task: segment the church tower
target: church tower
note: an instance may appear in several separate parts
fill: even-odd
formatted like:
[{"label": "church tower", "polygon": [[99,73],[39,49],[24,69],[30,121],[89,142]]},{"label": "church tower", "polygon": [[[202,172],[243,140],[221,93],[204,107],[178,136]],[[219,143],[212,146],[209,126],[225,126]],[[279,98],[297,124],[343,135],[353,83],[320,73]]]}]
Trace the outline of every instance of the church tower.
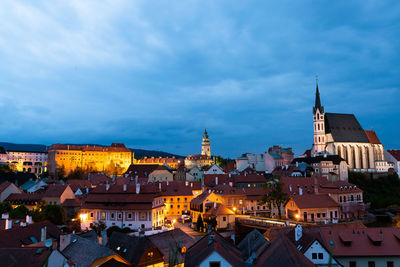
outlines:
[{"label": "church tower", "polygon": [[209,138],[206,128],[203,136],[202,146],[202,150],[201,155],[206,155],[210,157],[211,157],[210,144]]},{"label": "church tower", "polygon": [[324,108],[321,104],[319,91],[318,84],[318,76],[316,79],[316,86],[315,105],[313,108],[313,117],[314,135],[314,139],[313,143],[312,154],[315,155],[318,153],[324,152],[325,151],[326,141],[325,131]]}]

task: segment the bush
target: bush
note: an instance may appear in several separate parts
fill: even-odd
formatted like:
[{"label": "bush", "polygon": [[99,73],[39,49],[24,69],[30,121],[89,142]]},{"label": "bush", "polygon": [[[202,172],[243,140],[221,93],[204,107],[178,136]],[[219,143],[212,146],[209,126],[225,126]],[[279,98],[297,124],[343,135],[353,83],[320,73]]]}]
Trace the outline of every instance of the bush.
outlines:
[{"label": "bush", "polygon": [[117,226],[112,226],[107,229],[107,237],[110,237],[112,233],[112,232],[116,231],[114,232],[128,233],[133,232],[133,230],[127,227],[123,228],[121,228]]},{"label": "bush", "polygon": [[199,213],[196,225],[196,229],[199,231],[204,228],[204,225],[203,220],[200,214]]},{"label": "bush", "polygon": [[30,213],[28,209],[23,205],[21,205],[11,210],[9,214],[11,219],[25,219],[28,214]]},{"label": "bush", "polygon": [[106,229],[106,224],[102,221],[101,221],[94,223],[90,223],[90,228],[95,231],[98,236],[101,236],[102,231]]},{"label": "bush", "polygon": [[11,207],[10,203],[6,202],[1,202],[0,205],[0,214],[6,213],[10,213],[11,209],[12,211],[12,205]]},{"label": "bush", "polygon": [[45,219],[46,219],[57,225],[65,224],[66,216],[64,209],[59,205],[46,205],[43,211]]}]

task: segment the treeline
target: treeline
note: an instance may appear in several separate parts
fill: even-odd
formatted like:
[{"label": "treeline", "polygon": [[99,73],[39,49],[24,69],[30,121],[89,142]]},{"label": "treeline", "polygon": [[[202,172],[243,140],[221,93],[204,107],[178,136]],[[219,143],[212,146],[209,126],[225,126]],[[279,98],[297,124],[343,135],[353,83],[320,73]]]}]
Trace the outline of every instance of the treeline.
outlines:
[{"label": "treeline", "polygon": [[14,208],[7,202],[0,202],[0,214],[7,213],[9,214],[10,219],[21,220],[25,219],[27,215],[32,216],[33,221],[36,222],[47,220],[57,225],[61,225],[65,223],[66,219],[66,215],[64,209],[59,205],[48,205],[41,203],[32,210],[30,210],[23,205],[20,205]]},{"label": "treeline", "polygon": [[375,209],[382,208],[386,208],[395,205],[400,206],[400,182],[398,174],[393,174],[385,176],[382,176],[378,178],[374,178],[370,175],[356,172],[349,172],[349,182],[355,184],[364,191],[363,194],[365,203],[371,203],[371,208]]}]

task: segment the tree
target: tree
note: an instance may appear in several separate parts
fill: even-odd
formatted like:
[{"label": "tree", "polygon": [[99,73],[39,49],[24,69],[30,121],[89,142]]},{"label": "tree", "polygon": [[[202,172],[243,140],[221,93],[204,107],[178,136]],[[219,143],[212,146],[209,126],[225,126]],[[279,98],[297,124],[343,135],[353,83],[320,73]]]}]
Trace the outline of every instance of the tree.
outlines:
[{"label": "tree", "polygon": [[45,218],[55,224],[58,225],[64,224],[66,219],[66,215],[64,210],[61,205],[46,205],[43,211],[44,215]]},{"label": "tree", "polygon": [[29,210],[23,205],[21,205],[11,210],[9,214],[12,219],[23,219],[27,217],[25,216],[29,214]]},{"label": "tree", "polygon": [[101,236],[102,231],[106,229],[107,226],[106,225],[103,221],[98,221],[100,222],[90,223],[90,228],[95,231],[98,236]]},{"label": "tree", "polygon": [[283,183],[280,182],[276,177],[272,177],[267,180],[266,184],[264,184],[264,188],[268,190],[268,192],[264,195],[263,195],[261,200],[261,204],[268,203],[272,209],[274,205],[278,208],[278,212],[280,220],[282,218],[281,213],[281,205],[285,204],[288,200],[288,196],[287,194],[283,192]]},{"label": "tree", "polygon": [[10,213],[10,212],[12,209],[12,207],[9,202],[1,202],[0,205],[0,214],[6,213]]},{"label": "tree", "polygon": [[0,173],[7,173],[11,171],[11,170],[10,166],[6,164],[1,164],[0,162]]},{"label": "tree", "polygon": [[197,219],[196,228],[198,231],[199,231],[204,228],[204,225],[203,220],[200,214],[199,214]]},{"label": "tree", "polygon": [[59,180],[64,180],[66,175],[65,167],[62,164],[61,166],[57,168],[57,170],[56,175]]},{"label": "tree", "polygon": [[87,174],[86,173],[82,168],[78,167],[77,167],[69,173],[66,178],[67,180],[71,179],[76,180],[81,180],[85,178],[83,177]]}]

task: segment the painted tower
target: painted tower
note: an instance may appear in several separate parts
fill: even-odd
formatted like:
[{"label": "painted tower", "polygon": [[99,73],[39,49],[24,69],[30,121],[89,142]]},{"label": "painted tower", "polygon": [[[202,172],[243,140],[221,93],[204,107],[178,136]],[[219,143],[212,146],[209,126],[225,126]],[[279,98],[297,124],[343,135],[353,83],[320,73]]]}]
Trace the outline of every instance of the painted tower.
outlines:
[{"label": "painted tower", "polygon": [[324,108],[321,104],[319,91],[318,86],[318,78],[317,76],[316,82],[316,86],[315,105],[313,108],[313,116],[314,136],[312,154],[314,155],[318,153],[324,152],[326,147],[325,123],[324,117],[325,113],[324,112]]},{"label": "painted tower", "polygon": [[206,155],[210,157],[211,157],[210,144],[209,138],[206,128],[203,136],[202,146],[202,150],[201,155]]}]

